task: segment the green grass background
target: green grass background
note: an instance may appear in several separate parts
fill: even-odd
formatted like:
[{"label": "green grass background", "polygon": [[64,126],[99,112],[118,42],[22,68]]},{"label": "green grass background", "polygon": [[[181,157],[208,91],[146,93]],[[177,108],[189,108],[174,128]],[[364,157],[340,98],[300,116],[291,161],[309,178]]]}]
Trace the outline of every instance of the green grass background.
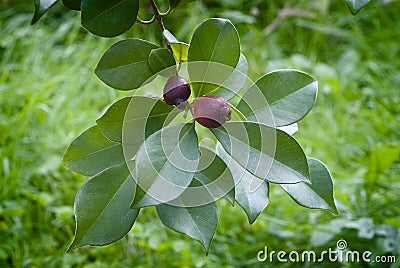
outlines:
[{"label": "green grass background", "polygon": [[[297,205],[277,187],[272,187],[271,203],[254,224],[250,226],[244,213],[238,206],[232,207],[225,202],[219,202],[219,225],[207,258],[200,243],[164,228],[152,208],[143,210],[131,232],[120,241],[105,247],[85,247],[68,254],[64,253],[74,235],[73,201],[78,188],[87,179],[71,172],[61,165],[62,156],[69,143],[84,130],[93,124],[111,102],[129,94],[115,91],[102,84],[92,72],[102,54],[112,44],[122,38],[139,36],[160,43],[157,25],[146,26],[138,25],[122,37],[107,39],[92,36],[80,27],[79,15],[57,6],[36,25],[29,26],[33,11],[30,1],[6,1],[0,2],[0,267],[264,267],[268,266],[287,267],[398,267],[400,264],[330,263],[258,263],[256,254],[266,246],[271,250],[310,250],[321,251],[336,247],[337,239],[346,239],[350,250],[370,250],[376,255],[393,255],[400,259],[400,22],[400,1],[373,0],[358,16],[352,16],[340,0],[300,1],[198,1],[179,8],[165,19],[165,24],[179,39],[188,42],[193,31],[198,24],[209,17],[227,17],[235,24],[241,37],[242,49],[250,64],[250,76],[254,79],[277,68],[297,68],[318,78],[320,91],[317,102],[311,113],[299,123],[300,130],[295,136],[309,156],[319,158],[327,164],[334,178],[335,196],[340,215],[335,216],[326,211],[308,210]],[[272,32],[266,30],[287,3],[296,14],[282,20]]]}]

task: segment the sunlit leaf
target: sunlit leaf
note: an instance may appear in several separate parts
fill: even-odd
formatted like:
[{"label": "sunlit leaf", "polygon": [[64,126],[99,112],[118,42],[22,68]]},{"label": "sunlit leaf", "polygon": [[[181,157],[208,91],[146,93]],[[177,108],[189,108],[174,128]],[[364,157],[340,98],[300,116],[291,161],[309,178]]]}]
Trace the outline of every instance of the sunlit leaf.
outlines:
[{"label": "sunlit leaf", "polygon": [[181,42],[178,42],[174,43],[170,43],[170,46],[172,50],[174,55],[178,62],[182,62],[187,61],[188,57],[189,45],[185,43]]}]

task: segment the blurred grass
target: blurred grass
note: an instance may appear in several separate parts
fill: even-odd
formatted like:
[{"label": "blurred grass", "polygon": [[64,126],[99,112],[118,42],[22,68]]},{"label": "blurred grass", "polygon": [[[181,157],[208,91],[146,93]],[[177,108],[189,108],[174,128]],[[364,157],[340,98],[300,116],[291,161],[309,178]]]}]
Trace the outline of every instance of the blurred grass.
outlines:
[{"label": "blurred grass", "polygon": [[[338,238],[346,239],[351,249],[369,250],[379,255],[399,255],[400,201],[399,162],[400,144],[400,45],[400,27],[397,16],[400,5],[399,1],[377,1],[367,7],[356,17],[351,16],[340,1],[292,1],[290,8],[306,10],[312,17],[293,16],[283,20],[269,35],[264,31],[276,17],[277,12],[285,7],[285,1],[208,1],[195,2],[178,10],[165,20],[166,25],[182,40],[187,42],[197,24],[209,17],[226,16],[235,23],[240,33],[243,51],[249,61],[253,80],[265,73],[278,68],[296,68],[307,72],[318,78],[320,90],[317,104],[311,114],[300,122],[300,130],[296,137],[308,155],[321,159],[328,165],[334,178],[336,199],[341,214],[336,217],[327,212],[307,209],[298,206],[277,187],[272,187],[271,203],[252,227],[238,206],[232,207],[225,202],[220,202],[219,210],[220,222],[207,259],[199,243],[163,228],[152,209],[144,210],[128,236],[115,244],[101,248],[92,247],[80,249],[71,254],[64,254],[74,233],[73,204],[74,196],[85,179],[65,169],[60,162],[66,147],[81,132],[94,123],[107,105],[126,94],[110,89],[99,81],[92,72],[102,53],[119,38],[103,39],[86,34],[79,26],[79,15],[72,13],[60,15],[65,11],[58,7],[35,26],[28,26],[32,15],[24,12],[24,5],[16,11],[9,2],[0,13],[0,267],[257,267],[266,266],[257,262],[256,254],[266,246],[272,250],[324,250],[335,247]],[[124,37],[139,36],[160,43],[155,24],[148,27],[137,25]],[[290,262],[287,267],[296,266]]]}]

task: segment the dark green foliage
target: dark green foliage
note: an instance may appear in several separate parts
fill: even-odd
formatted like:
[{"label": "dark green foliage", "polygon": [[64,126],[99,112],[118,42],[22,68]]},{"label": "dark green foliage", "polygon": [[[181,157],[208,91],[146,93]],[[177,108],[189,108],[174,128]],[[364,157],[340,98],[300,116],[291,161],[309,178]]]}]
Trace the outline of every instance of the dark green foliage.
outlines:
[{"label": "dark green foliage", "polygon": [[[324,160],[328,165],[335,179],[335,197],[340,203],[341,217],[335,218],[324,212],[303,210],[297,206],[274,184],[259,189],[262,197],[255,209],[245,209],[252,223],[268,202],[268,191],[272,197],[269,207],[250,228],[238,205],[232,208],[224,201],[219,202],[219,226],[210,249],[210,256],[205,260],[201,247],[162,228],[153,209],[145,209],[126,238],[106,248],[79,249],[70,255],[63,254],[73,233],[72,202],[77,189],[86,179],[71,174],[58,165],[68,141],[88,127],[88,120],[93,123],[107,103],[123,98],[126,94],[105,90],[94,78],[83,82],[76,78],[76,73],[88,73],[87,66],[95,66],[98,59],[93,50],[104,51],[111,43],[80,34],[77,24],[73,29],[70,23],[59,29],[57,37],[53,35],[57,24],[40,25],[45,33],[30,29],[26,33],[20,25],[30,19],[21,16],[7,20],[2,29],[1,58],[2,121],[0,135],[2,143],[0,169],[5,179],[1,189],[1,232],[2,244],[0,248],[1,266],[21,266],[30,264],[43,267],[88,265],[91,261],[96,266],[219,266],[257,266],[255,254],[266,245],[275,250],[327,249],[334,246],[338,239],[345,237],[352,250],[372,250],[376,254],[398,254],[396,240],[398,233],[398,184],[396,180],[399,154],[397,109],[399,105],[395,87],[399,65],[392,60],[397,50],[397,30],[387,25],[393,25],[396,3],[389,3],[384,12],[372,4],[355,19],[332,6],[329,13],[323,18],[290,20],[296,25],[284,23],[267,39],[268,51],[255,51],[254,47],[262,47],[265,43],[262,33],[250,25],[237,24],[242,40],[242,50],[249,59],[251,76],[258,77],[277,68],[296,68],[312,73],[320,83],[319,100],[308,118],[300,123],[300,132],[295,136],[307,153]],[[201,10],[198,3],[194,10],[200,13],[199,18],[213,17],[217,9]],[[16,70],[14,63],[20,63],[27,72]],[[236,202],[246,208],[246,200],[240,201],[236,192]],[[320,25],[328,26],[337,31],[328,33]],[[50,57],[39,58],[46,47]],[[254,30],[243,36],[246,26]],[[74,133],[66,136],[65,128]],[[191,21],[192,29],[199,23]],[[13,33],[23,33],[23,39]],[[86,42],[79,44],[83,35]],[[296,39],[287,37],[295,33]],[[200,137],[208,135],[200,131]],[[312,179],[312,164],[309,171]],[[326,44],[322,50],[319,44]],[[90,109],[84,109],[89,102]],[[243,40],[253,40],[250,44]]]}]

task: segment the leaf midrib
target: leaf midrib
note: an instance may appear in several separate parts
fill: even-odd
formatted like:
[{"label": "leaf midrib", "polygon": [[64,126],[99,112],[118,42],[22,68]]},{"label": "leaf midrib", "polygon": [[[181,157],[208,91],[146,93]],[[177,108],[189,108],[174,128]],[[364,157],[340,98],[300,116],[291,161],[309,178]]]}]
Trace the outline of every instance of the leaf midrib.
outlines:
[{"label": "leaf midrib", "polygon": [[[303,90],[310,85],[316,82],[317,81],[313,81],[313,82],[307,84],[301,88],[296,90],[297,91],[292,91],[291,93],[287,95],[282,98],[280,98],[275,101],[271,103],[266,103],[270,105],[269,106],[271,109],[275,104],[284,100],[297,93],[298,93]],[[253,111],[253,110],[249,113],[243,115],[246,116],[252,115],[263,110],[267,109],[268,106],[266,106]],[[267,98],[264,93],[263,94],[267,101],[268,101]]]},{"label": "leaf midrib", "polygon": [[115,8],[129,0],[123,0],[106,9],[99,13],[95,16],[90,19],[87,20],[88,23],[90,23],[94,20],[98,18],[98,17],[103,15],[109,11]]},{"label": "leaf midrib", "polygon": [[[277,160],[269,155],[265,154],[256,148],[253,147],[246,144],[233,136],[230,136],[230,139],[234,139],[238,141],[244,145],[246,145],[253,149],[270,158],[272,158],[272,160],[277,162],[288,168],[290,170],[300,175],[300,177],[308,179],[304,175],[300,173],[296,170]],[[256,177],[262,180],[266,180],[264,179],[259,177],[251,171],[246,168],[231,155],[228,153],[222,143],[221,142],[222,147],[229,156],[233,159],[243,168],[251,174]],[[216,129],[216,130],[221,132],[222,133],[226,134],[225,132],[221,131]]]},{"label": "leaf midrib", "polygon": [[[179,141],[173,148],[171,155],[172,155],[179,146],[180,143],[189,133],[193,129],[194,125],[192,125],[184,134],[180,140],[179,138]],[[165,161],[160,170],[156,171],[159,172],[161,174],[165,167],[168,161]],[[168,156],[164,155],[167,159],[168,159]]]},{"label": "leaf midrib", "polygon": [[119,192],[122,187],[126,182],[129,179],[130,175],[128,175],[119,186],[110,199],[106,204],[106,205],[102,211],[101,209],[101,211],[97,216],[90,226],[84,234],[81,238],[82,240],[86,234],[92,229],[94,225],[97,221],[104,213],[110,205],[115,198],[115,197]]},{"label": "leaf midrib", "polygon": [[97,71],[107,71],[116,69],[121,68],[137,65],[141,64],[146,63],[149,61],[147,60],[144,60],[140,61],[133,62],[126,64],[122,64],[110,67],[101,68],[97,67],[96,70]]},{"label": "leaf midrib", "polygon": [[121,143],[117,143],[113,145],[102,149],[100,150],[95,151],[85,155],[80,156],[80,157],[69,160],[64,162],[64,163],[68,163],[83,159],[94,155],[98,153],[100,153],[113,148],[121,145]]}]

